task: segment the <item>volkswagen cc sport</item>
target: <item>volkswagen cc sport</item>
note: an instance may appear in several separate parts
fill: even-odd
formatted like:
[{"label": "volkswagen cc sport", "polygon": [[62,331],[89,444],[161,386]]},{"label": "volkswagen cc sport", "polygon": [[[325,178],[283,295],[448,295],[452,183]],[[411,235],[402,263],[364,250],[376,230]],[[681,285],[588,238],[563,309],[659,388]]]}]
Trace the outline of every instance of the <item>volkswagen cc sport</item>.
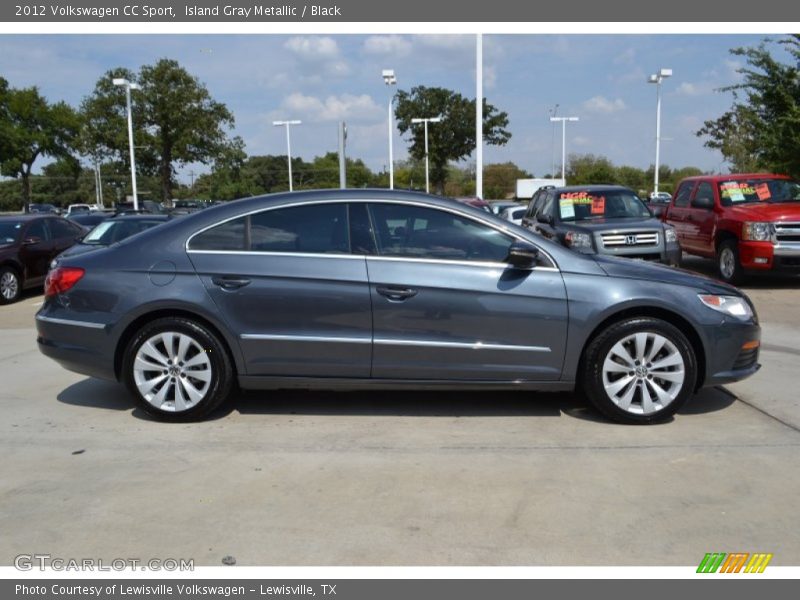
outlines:
[{"label": "volkswagen cc sport", "polygon": [[48,276],[45,302],[36,317],[39,349],[66,368],[86,375],[123,382],[146,413],[168,421],[200,419],[220,405],[235,387],[264,390],[288,388],[377,389],[578,390],[605,415],[620,422],[646,423],[667,419],[699,388],[740,380],[757,372],[760,331],[752,304],[742,292],[726,284],[659,265],[574,252],[489,213],[461,203],[417,193],[382,190],[334,190],[271,195],[227,203],[164,224],[101,250],[64,259]]}]

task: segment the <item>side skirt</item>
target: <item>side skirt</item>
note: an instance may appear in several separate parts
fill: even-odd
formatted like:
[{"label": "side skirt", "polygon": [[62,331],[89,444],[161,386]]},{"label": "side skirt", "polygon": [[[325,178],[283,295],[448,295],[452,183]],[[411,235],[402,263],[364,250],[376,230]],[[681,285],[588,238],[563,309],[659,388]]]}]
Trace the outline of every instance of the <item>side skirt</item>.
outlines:
[{"label": "side skirt", "polygon": [[561,391],[572,391],[575,387],[575,382],[569,381],[500,381],[462,380],[409,380],[375,379],[320,378],[255,376],[238,376],[240,388],[250,390],[303,389],[337,390],[390,390],[394,389],[437,390],[530,390],[550,392]]}]

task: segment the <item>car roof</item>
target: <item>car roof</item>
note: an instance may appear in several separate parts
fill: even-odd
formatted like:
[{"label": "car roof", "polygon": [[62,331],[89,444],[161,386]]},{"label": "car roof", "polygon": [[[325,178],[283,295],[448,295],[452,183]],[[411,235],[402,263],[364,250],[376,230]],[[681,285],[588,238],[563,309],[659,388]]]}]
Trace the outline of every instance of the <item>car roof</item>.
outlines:
[{"label": "car roof", "polygon": [[781,179],[788,180],[792,178],[787,175],[768,173],[741,173],[737,174],[725,174],[703,175],[688,177],[681,181],[687,181],[710,180],[715,182],[740,180],[758,178]]},{"label": "car roof", "polygon": [[21,221],[25,222],[37,219],[58,218],[57,215],[44,213],[42,214],[22,214],[14,216],[0,216],[0,222],[19,222]]},{"label": "car roof", "polygon": [[109,216],[109,220],[114,222],[127,221],[166,221],[170,219],[170,215],[158,214],[123,214],[125,213],[114,216]]}]

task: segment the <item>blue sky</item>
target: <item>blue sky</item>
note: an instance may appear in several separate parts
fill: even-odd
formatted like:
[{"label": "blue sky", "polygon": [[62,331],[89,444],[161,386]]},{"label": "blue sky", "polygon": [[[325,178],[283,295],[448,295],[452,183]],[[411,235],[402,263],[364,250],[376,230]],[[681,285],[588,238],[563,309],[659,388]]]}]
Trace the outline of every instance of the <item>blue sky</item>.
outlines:
[{"label": "blue sky", "polygon": [[[236,133],[244,138],[249,154],[285,154],[284,132],[270,124],[273,119],[302,119],[304,124],[292,130],[293,153],[308,159],[337,148],[336,124],[340,119],[348,122],[348,155],[363,158],[372,169],[383,169],[387,159],[386,119],[388,92],[381,79],[382,68],[394,68],[401,90],[417,85],[448,87],[474,98],[475,86],[475,37],[468,35],[168,35],[0,35],[0,74],[16,87],[37,85],[48,99],[78,104],[105,71],[118,65],[134,69],[164,57],[175,59],[206,84],[213,97],[227,104],[236,117]],[[512,138],[506,147],[485,149],[485,162],[513,161],[538,176],[550,171],[553,146],[548,111],[558,102],[560,115],[579,116],[580,122],[567,125],[567,151],[605,155],[616,163],[646,168],[654,159],[656,89],[645,78],[661,67],[672,68],[675,75],[664,83],[662,136],[662,163],[675,167],[694,165],[706,170],[725,170],[720,154],[705,148],[694,134],[704,120],[717,117],[730,106],[731,96],[716,89],[738,82],[741,59],[730,54],[729,48],[759,44],[761,36],[722,35],[484,35],[484,92],[489,102],[509,113]],[[395,137],[395,157],[404,158],[406,143]],[[560,160],[560,130],[556,138],[556,153]]]}]

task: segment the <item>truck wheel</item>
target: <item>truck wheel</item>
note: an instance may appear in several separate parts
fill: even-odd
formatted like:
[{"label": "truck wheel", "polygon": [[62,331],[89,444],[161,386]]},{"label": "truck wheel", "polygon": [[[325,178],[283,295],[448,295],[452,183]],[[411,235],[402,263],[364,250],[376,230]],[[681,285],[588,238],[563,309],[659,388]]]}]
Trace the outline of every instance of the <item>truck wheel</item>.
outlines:
[{"label": "truck wheel", "polygon": [[664,421],[676,413],[692,395],[697,375],[696,355],[685,335],[673,325],[660,319],[636,316],[611,325],[594,338],[585,349],[579,383],[582,392],[599,411],[614,421],[630,424],[646,424]]},{"label": "truck wheel", "polygon": [[717,253],[717,261],[720,278],[727,283],[736,284],[741,283],[744,278],[744,270],[741,265],[738,249],[738,241],[729,239],[724,241],[719,247]]}]

